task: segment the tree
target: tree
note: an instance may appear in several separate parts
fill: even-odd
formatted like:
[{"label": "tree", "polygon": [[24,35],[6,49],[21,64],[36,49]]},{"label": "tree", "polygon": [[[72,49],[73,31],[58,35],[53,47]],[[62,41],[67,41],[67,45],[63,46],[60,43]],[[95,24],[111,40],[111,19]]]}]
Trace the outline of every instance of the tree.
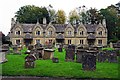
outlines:
[{"label": "tree", "polygon": [[38,18],[41,24],[42,22],[43,17],[46,17],[47,21],[48,24],[50,20],[49,14],[46,8],[44,7],[42,7],[40,8],[33,5],[28,5],[21,7],[16,13],[15,17],[17,18],[15,19],[21,23],[36,23]]},{"label": "tree", "polygon": [[116,33],[117,29],[117,25],[116,24],[118,20],[116,8],[115,9],[114,5],[110,5],[112,6],[109,6],[105,9],[101,9],[100,12],[105,18],[106,20],[106,24],[108,31],[108,39],[110,42],[112,38],[112,40],[117,40],[117,31]]},{"label": "tree", "polygon": [[66,18],[65,13],[63,10],[58,10],[56,16],[56,23],[60,24],[64,24],[66,22]]},{"label": "tree", "polygon": [[99,11],[96,11],[98,10],[94,8],[93,10],[92,8],[88,10],[86,14],[87,14],[88,18],[88,20],[87,18],[88,22],[90,22],[91,24],[95,24],[93,23],[98,24],[100,21],[101,23],[101,21],[103,18]]},{"label": "tree", "polygon": [[79,20],[79,16],[76,10],[75,9],[73,10],[69,13],[69,22],[72,24],[76,24]]},{"label": "tree", "polygon": [[49,9],[49,12],[50,20],[52,23],[56,23],[56,11],[53,9]]}]

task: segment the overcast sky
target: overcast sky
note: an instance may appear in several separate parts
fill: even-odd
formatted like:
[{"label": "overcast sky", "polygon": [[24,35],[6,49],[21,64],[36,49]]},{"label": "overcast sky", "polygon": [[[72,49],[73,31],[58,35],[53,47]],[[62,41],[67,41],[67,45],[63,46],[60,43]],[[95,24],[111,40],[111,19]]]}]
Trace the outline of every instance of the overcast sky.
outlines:
[{"label": "overcast sky", "polygon": [[11,18],[14,17],[16,11],[18,11],[20,7],[27,5],[43,6],[47,7],[50,3],[56,11],[59,9],[63,9],[68,17],[68,13],[75,8],[81,6],[85,5],[87,8],[91,8],[90,7],[98,9],[98,10],[102,8],[106,8],[108,6],[112,4],[115,4],[119,2],[119,0],[0,0],[0,31],[2,31],[6,36],[10,30],[11,24]]}]

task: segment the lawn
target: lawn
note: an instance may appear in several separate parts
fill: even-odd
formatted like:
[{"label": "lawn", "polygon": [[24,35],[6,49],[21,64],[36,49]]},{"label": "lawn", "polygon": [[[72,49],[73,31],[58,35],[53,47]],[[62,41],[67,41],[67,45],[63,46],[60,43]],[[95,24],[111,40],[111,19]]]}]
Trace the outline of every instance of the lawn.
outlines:
[{"label": "lawn", "polygon": [[26,55],[25,54],[19,55],[15,55],[11,54],[7,55],[8,62],[7,62],[3,64],[2,65],[2,75],[5,76],[40,76],[53,77],[57,77],[74,78],[117,78],[118,76],[118,64],[116,63],[107,63],[109,62],[102,63],[98,63],[97,61],[97,67],[96,65],[97,69],[94,71],[83,71],[82,68],[82,64],[74,62],[65,62],[65,51],[64,51],[61,53],[57,51],[57,50],[56,48],[54,56],[59,58],[59,63],[54,63],[50,60],[36,60],[35,63],[35,68],[30,69],[26,69],[24,68],[24,64],[25,60],[24,59]]}]

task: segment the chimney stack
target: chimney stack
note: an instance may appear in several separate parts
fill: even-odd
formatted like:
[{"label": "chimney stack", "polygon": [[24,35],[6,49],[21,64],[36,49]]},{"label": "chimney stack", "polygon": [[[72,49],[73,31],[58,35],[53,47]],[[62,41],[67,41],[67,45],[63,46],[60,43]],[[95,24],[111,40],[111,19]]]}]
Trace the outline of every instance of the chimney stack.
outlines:
[{"label": "chimney stack", "polygon": [[45,16],[43,19],[43,25],[46,25],[47,23]]}]

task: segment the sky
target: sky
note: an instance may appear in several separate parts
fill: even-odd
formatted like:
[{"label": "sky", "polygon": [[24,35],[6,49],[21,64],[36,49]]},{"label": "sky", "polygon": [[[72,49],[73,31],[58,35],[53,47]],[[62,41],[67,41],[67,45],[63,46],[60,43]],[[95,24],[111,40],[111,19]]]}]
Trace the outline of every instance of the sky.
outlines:
[{"label": "sky", "polygon": [[12,19],[15,15],[15,11],[16,12],[18,11],[20,7],[27,5],[33,5],[41,7],[42,6],[48,7],[50,3],[53,7],[53,9],[57,10],[56,11],[60,9],[64,10],[66,14],[66,16],[68,16],[69,12],[74,9],[76,8],[84,5],[89,9],[90,7],[98,9],[98,10],[102,8],[107,8],[105,7],[112,5],[110,4],[115,4],[119,2],[119,0],[0,0],[0,31],[2,31],[6,36],[10,30],[11,26],[11,17]]}]

